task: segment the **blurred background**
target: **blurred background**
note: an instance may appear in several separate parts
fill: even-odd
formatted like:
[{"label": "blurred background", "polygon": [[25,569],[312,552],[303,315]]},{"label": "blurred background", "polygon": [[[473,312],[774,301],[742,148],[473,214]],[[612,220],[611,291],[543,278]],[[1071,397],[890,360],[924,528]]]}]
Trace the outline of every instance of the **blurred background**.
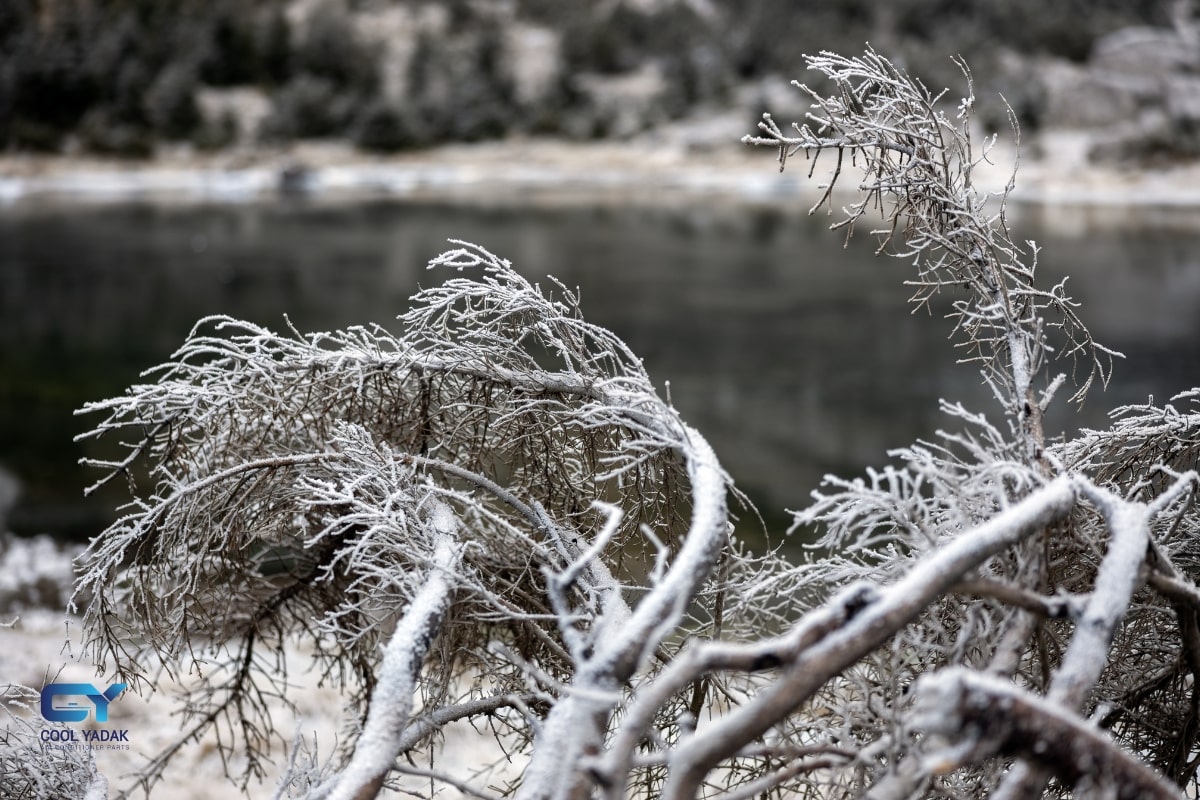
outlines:
[{"label": "blurred background", "polygon": [[[427,276],[422,267],[452,237],[479,242],[536,279],[551,273],[582,291],[584,312],[626,339],[687,419],[707,434],[740,487],[756,502],[775,540],[827,471],[851,474],[886,460],[886,451],[954,423],[937,411],[940,397],[1000,415],[973,368],[956,364],[939,314],[909,316],[904,263],[878,260],[865,234],[845,245],[824,216],[808,217],[802,165],[779,177],[770,154],[737,143],[768,108],[781,120],[801,118],[808,105],[788,81],[803,78],[803,54],[828,49],[857,55],[868,42],[934,87],[951,86],[955,105],[965,82],[951,56],[966,56],[975,75],[979,130],[1013,138],[1001,93],[1021,124],[1024,158],[1032,174],[1055,162],[1080,190],[1052,204],[1031,196],[1010,209],[1021,235],[1038,240],[1046,281],[1066,276],[1098,341],[1127,354],[1106,394],[1094,390],[1080,414],[1060,403],[1050,427],[1060,433],[1101,424],[1114,405],[1166,398],[1196,384],[1200,348],[1200,207],[1185,198],[1200,145],[1200,45],[1188,3],[1093,0],[986,2],[827,0],[670,0],[411,2],[362,0],[0,0],[0,530],[81,542],[112,520],[119,495],[81,496],[96,476],[76,464],[90,450],[72,438],[98,421],[73,415],[82,404],[118,393],[175,350],[199,317],[219,312],[282,328],[285,313],[302,330],[393,320]],[[1122,183],[1088,183],[1094,169],[1118,176],[1179,175],[1174,193],[1122,205]],[[527,162],[543,169],[509,180]]]},{"label": "blurred background", "polygon": [[[782,116],[805,106],[786,82],[803,75],[803,55],[825,49],[856,55],[867,41],[936,88],[961,85],[962,77],[950,56],[968,57],[982,98],[1002,92],[1028,134],[1046,126],[1089,123],[1107,128],[1106,157],[1195,155],[1198,142],[1192,113],[1199,62],[1190,4],[1176,0],[1013,0],[1009,2],[925,0],[823,0],[604,0],[588,4],[552,0],[258,0],[6,0],[0,6],[0,147],[12,150],[145,157],[174,142],[206,151],[318,138],[336,138],[368,151],[391,152],[437,144],[539,134],[574,139],[627,138],[677,119],[709,120],[738,108],[748,126],[767,108]],[[989,102],[979,116],[985,127],[1008,130],[1004,106]],[[1141,135],[1122,143],[1136,125]]]}]

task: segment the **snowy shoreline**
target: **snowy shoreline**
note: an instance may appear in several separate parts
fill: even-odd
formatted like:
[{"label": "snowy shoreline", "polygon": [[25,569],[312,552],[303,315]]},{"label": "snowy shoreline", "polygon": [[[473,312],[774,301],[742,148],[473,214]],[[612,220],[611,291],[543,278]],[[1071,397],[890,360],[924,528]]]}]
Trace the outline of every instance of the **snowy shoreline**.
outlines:
[{"label": "snowy shoreline", "polygon": [[[805,210],[817,198],[821,171],[810,181],[803,162],[780,174],[771,151],[737,144],[693,148],[675,143],[646,142],[600,143],[518,140],[471,145],[451,145],[401,156],[371,157],[339,144],[306,144],[285,150],[200,155],[181,151],[143,162],[83,158],[20,156],[0,157],[0,209],[28,205],[68,205],[111,202],[252,203],[293,196],[323,201],[375,199],[379,198],[527,204],[613,201],[640,204],[666,204],[701,199],[745,205],[785,205]],[[1200,219],[1200,161],[1158,169],[1089,165],[1080,153],[1082,134],[1063,133],[1045,137],[1039,150],[1056,153],[1056,159],[1022,157],[1011,201],[1018,206],[1040,209],[1167,209]],[[1002,142],[990,163],[978,166],[974,178],[985,191],[999,192],[1008,181],[1016,154]]]},{"label": "snowy shoreline", "polygon": [[768,152],[727,152],[690,156],[686,153],[657,151],[643,146],[600,144],[584,145],[540,142],[450,146],[397,157],[371,157],[337,145],[309,145],[278,153],[255,153],[242,156],[170,157],[138,163],[111,160],[24,157],[0,159],[0,207],[35,201],[62,204],[140,200],[195,202],[261,202],[284,196],[300,196],[317,199],[436,198],[523,202],[554,201],[612,196],[627,200],[661,201],[680,196],[720,196],[745,202],[762,202],[802,192],[803,175],[779,175]]}]

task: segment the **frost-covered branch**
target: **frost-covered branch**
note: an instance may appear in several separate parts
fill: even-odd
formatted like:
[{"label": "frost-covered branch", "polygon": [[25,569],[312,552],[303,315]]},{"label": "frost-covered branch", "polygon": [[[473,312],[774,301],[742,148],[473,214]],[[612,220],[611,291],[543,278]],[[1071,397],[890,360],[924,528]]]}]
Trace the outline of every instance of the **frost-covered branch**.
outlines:
[{"label": "frost-covered branch", "polygon": [[1076,491],[1070,481],[1061,477],[979,528],[949,542],[912,569],[901,580],[868,597],[840,629],[832,631],[783,667],[780,677],[747,703],[714,722],[702,736],[693,736],[681,744],[671,756],[671,775],[663,796],[669,800],[693,797],[707,772],[788,715],[843,670],[888,640],[967,574],[989,558],[1069,514],[1076,501]]},{"label": "frost-covered branch", "polygon": [[[812,210],[828,205],[833,212],[833,193],[847,161],[859,171],[858,198],[844,207],[844,217],[833,226],[851,231],[862,219],[881,220],[879,251],[912,261],[918,274],[907,282],[914,288],[913,303],[926,307],[940,294],[954,292],[950,313],[964,361],[980,363],[986,379],[1002,393],[1008,414],[1023,433],[1027,459],[1039,460],[1045,445],[1040,419],[1047,397],[1038,397],[1033,381],[1055,349],[1083,364],[1086,373],[1074,396],[1081,399],[1095,377],[1107,383],[1115,353],[1093,342],[1062,282],[1048,290],[1035,285],[1037,246],[1023,247],[1011,238],[1004,207],[1012,181],[995,203],[974,185],[973,170],[991,158],[992,138],[977,153],[971,137],[971,113],[976,101],[966,65],[959,62],[967,81],[967,93],[953,116],[941,110],[945,93],[937,94],[870,48],[860,57],[847,57],[826,51],[805,60],[832,85],[827,94],[796,83],[814,102],[806,120],[785,131],[767,114],[760,124],[761,135],[745,137],[744,142],[778,148],[781,170],[790,157],[802,154],[811,160],[810,177],[823,153],[834,152],[837,161],[823,196]],[[1060,345],[1050,343],[1049,329],[1057,330],[1065,341]]]},{"label": "frost-covered branch", "polygon": [[1085,484],[1085,492],[1093,502],[1099,502],[1110,533],[1107,551],[1096,574],[1091,598],[1077,622],[1076,630],[1047,692],[1047,698],[1073,711],[1081,707],[1103,668],[1116,626],[1121,622],[1142,579],[1145,560],[1150,543],[1149,526],[1152,511],[1142,504],[1129,503]]},{"label": "frost-covered branch", "polygon": [[1099,730],[1057,703],[1034,696],[1001,679],[956,667],[928,675],[920,679],[914,691],[919,716],[925,731],[954,743],[926,755],[928,771],[941,774],[961,767],[968,761],[996,756],[1019,757],[1036,763],[1082,795],[1135,799],[1177,800],[1183,796],[1179,789]]},{"label": "frost-covered branch", "polygon": [[402,735],[409,726],[413,699],[419,674],[451,601],[455,575],[460,564],[464,547],[456,534],[458,526],[450,507],[435,500],[432,509],[426,510],[435,533],[434,552],[428,576],[393,632],[378,670],[376,685],[371,695],[370,709],[352,757],[327,795],[318,794],[331,800],[370,800],[377,795],[402,748]]},{"label": "frost-covered branch", "polygon": [[686,609],[712,571],[727,539],[724,476],[712,450],[696,431],[688,430],[691,448],[688,466],[693,492],[692,522],[673,564],[618,627],[599,622],[606,635],[593,643],[592,652],[578,663],[575,680],[545,720],[538,739],[548,745],[536,750],[518,797],[534,800],[556,800],[586,795],[590,778],[586,772],[591,757],[601,749],[608,719],[622,700],[621,689],[664,638],[678,628]]},{"label": "frost-covered branch", "polygon": [[[571,690],[562,698],[536,694],[551,729],[557,709],[601,684],[618,687],[641,668],[659,668],[664,640],[685,625],[726,542],[725,476],[710,449],[655,392],[638,359],[615,334],[583,321],[575,293],[556,283],[548,294],[484,249],[460,242],[430,266],[472,272],[417,293],[397,336],[378,326],[315,334],[285,333],[221,317],[202,320],[170,362],[146,373],[155,380],[83,409],[105,416],[89,436],[121,438],[130,457],[92,462],[107,473],[128,474],[133,495],[124,515],[84,553],[79,591],[94,653],[139,685],[156,664],[178,677],[194,659],[229,667],[204,670],[186,705],[189,738],[217,728],[223,749],[245,751],[252,766],[269,745],[266,697],[288,702],[281,639],[300,634],[314,644],[316,668],[370,712],[342,785],[349,796],[376,791],[400,752],[426,741],[439,707],[465,709],[484,675],[499,696],[526,697],[530,671]],[[385,686],[411,683],[423,696],[425,715],[413,721],[405,704],[389,701],[387,719],[375,699]],[[517,749],[536,746],[525,708],[503,719]],[[437,516],[457,519],[454,568],[448,570]],[[182,742],[175,743],[156,758],[142,783],[152,785]],[[409,624],[428,632],[418,647]]]},{"label": "frost-covered branch", "polygon": [[[906,706],[906,688],[920,676],[953,667],[1009,676],[1079,719],[1095,711],[1127,751],[1144,755],[1181,783],[1197,774],[1200,696],[1191,683],[1200,672],[1200,633],[1192,598],[1200,564],[1200,517],[1195,510],[1192,470],[1200,453],[1192,414],[1176,410],[1179,403],[1196,404],[1194,389],[1162,409],[1150,404],[1118,410],[1114,426],[1065,443],[1048,440],[1040,419],[1065,377],[1047,372],[1056,357],[1085,368],[1074,397],[1079,400],[1095,377],[1106,383],[1115,354],[1093,341],[1061,283],[1048,289],[1036,285],[1037,247],[1014,242],[1006,220],[1006,201],[1014,183],[993,198],[975,188],[972,172],[991,155],[992,140],[976,151],[969,120],[976,101],[970,86],[955,115],[944,110],[945,94],[936,94],[872,49],[858,58],[826,53],[806,58],[829,91],[800,87],[813,101],[807,118],[786,131],[767,115],[749,143],[779,148],[781,168],[801,154],[810,160],[809,175],[833,158],[826,189],[813,209],[834,208],[835,189],[846,189],[846,168],[855,166],[861,179],[833,226],[847,233],[869,220],[884,252],[913,262],[913,302],[925,307],[946,293],[962,361],[977,363],[1002,407],[1007,426],[950,402],[942,406],[958,427],[889,454],[898,462],[853,480],[829,476],[809,507],[796,514],[796,527],[819,526],[819,556],[769,579],[772,585],[798,587],[809,618],[839,603],[840,592],[867,581],[902,585],[951,547],[1038,493],[1046,480],[1067,478],[1086,498],[1021,542],[980,562],[945,594],[923,598],[908,617],[825,673],[808,669],[794,678],[786,667],[748,699],[662,756],[669,761],[693,750],[702,754],[692,776],[673,769],[669,785],[679,798],[696,793],[707,771],[737,765],[741,748],[758,736],[795,741],[855,741],[861,750],[854,769],[830,769],[802,785],[820,795],[833,785],[836,796],[909,797],[924,789],[952,796],[983,797],[1002,785],[1013,797],[1039,794],[1040,779],[1027,783],[1025,765],[1008,771],[1001,760],[987,755],[934,775],[910,755],[922,736]],[[836,632],[811,649],[814,654],[838,638]],[[794,696],[779,688],[789,684],[805,688]],[[1158,595],[1142,589],[1148,576]]]},{"label": "frost-covered branch", "polygon": [[[1128,502],[1088,483],[1083,484],[1084,493],[1100,508],[1110,534],[1107,550],[1098,570],[1091,598],[1076,623],[1076,629],[1047,690],[1046,700],[1069,712],[1079,711],[1088,699],[1107,662],[1114,632],[1128,611],[1135,591],[1144,578],[1146,561],[1150,548],[1150,522],[1155,510],[1169,503],[1171,496],[1195,481],[1189,476],[1150,505]],[[1033,767],[1026,761],[1014,768],[997,790],[995,797],[1014,800],[1039,793],[1050,773],[1045,765]]]}]

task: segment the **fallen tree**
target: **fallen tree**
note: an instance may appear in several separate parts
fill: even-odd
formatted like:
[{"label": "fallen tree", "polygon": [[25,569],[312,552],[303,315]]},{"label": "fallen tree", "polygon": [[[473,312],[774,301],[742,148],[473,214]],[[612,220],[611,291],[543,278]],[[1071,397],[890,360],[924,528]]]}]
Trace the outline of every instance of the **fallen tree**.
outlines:
[{"label": "fallen tree", "polygon": [[[892,464],[855,479],[829,478],[794,522],[823,532],[815,555],[801,564],[746,552],[730,534],[728,501],[737,497],[709,445],[656,392],[640,361],[615,334],[585,322],[575,294],[557,283],[543,291],[486,249],[460,242],[430,266],[466,273],[417,294],[396,335],[376,326],[319,334],[281,334],[228,318],[205,319],[151,381],[83,410],[105,416],[90,435],[121,438],[129,454],[97,465],[131,483],[133,499],[125,514],[85,552],[79,589],[94,656],[137,689],[201,661],[208,666],[181,706],[189,727],[140,776],[147,791],[177,749],[215,729],[224,752],[249,755],[243,782],[260,773],[273,736],[267,700],[288,697],[284,641],[306,636],[327,679],[345,688],[360,722],[343,753],[325,765],[295,760],[280,796],[371,798],[406,771],[480,797],[577,798],[1032,796],[1088,791],[1113,796],[1177,796],[1196,785],[1200,652],[1196,484],[1200,390],[1179,395],[1173,406],[1118,409],[1113,426],[1065,442],[1046,439],[1041,416],[1067,379],[1051,369],[1065,363],[1076,378],[1074,400],[1110,374],[1114,354],[1092,340],[1064,287],[1036,284],[1036,247],[1012,241],[1003,202],[976,189],[972,172],[990,152],[970,139],[971,92],[956,110],[871,50],[856,59],[827,53],[808,59],[825,81],[806,122],[785,130],[767,116],[752,143],[778,147],[781,167],[801,157],[833,167],[817,209],[832,206],[851,168],[861,182],[834,229],[876,225],[880,251],[911,262],[915,304],[948,303],[956,345],[994,391],[999,419],[947,402],[948,431],[890,454]],[[518,783],[498,786],[455,773],[454,754],[438,750],[437,732],[457,719],[485,720],[512,758],[528,759]]]}]

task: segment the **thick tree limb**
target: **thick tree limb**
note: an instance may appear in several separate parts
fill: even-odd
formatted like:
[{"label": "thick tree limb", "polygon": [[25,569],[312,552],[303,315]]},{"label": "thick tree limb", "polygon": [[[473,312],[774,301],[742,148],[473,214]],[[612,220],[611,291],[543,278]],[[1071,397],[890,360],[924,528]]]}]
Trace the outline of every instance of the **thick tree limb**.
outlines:
[{"label": "thick tree limb", "polygon": [[961,742],[967,736],[967,747],[958,746],[946,753],[932,755],[926,765],[931,773],[947,772],[988,756],[1022,757],[1073,786],[1084,783],[1094,790],[1100,785],[1111,786],[1119,800],[1178,800],[1183,796],[1175,785],[1123,750],[1104,733],[1056,703],[1021,690],[1006,680],[960,668],[950,668],[921,677],[916,686],[917,715],[924,723],[925,730]]},{"label": "thick tree limb", "polygon": [[[1070,713],[1080,710],[1088,698],[1109,658],[1109,652],[1116,627],[1127,613],[1132,595],[1140,585],[1150,541],[1151,506],[1125,501],[1089,483],[1083,482],[1084,489],[1090,498],[1099,505],[1110,532],[1109,546],[1097,573],[1092,594],[1047,692],[1047,699]],[[1015,766],[997,789],[995,800],[1018,800],[1040,794],[1048,776],[1046,765],[1025,762]]]},{"label": "thick tree limb", "polygon": [[414,690],[422,665],[451,600],[454,586],[451,577],[461,559],[464,546],[453,537],[458,526],[449,507],[433,499],[430,519],[436,544],[428,576],[392,635],[379,670],[377,685],[372,695],[368,716],[352,757],[329,791],[318,795],[333,800],[370,800],[377,796],[404,743],[403,735],[410,722]]},{"label": "thick tree limb", "polygon": [[1081,708],[1105,665],[1115,629],[1127,612],[1132,595],[1141,584],[1141,576],[1150,540],[1150,511],[1145,505],[1123,501],[1107,494],[1108,501],[1103,509],[1111,535],[1108,550],[1098,570],[1092,594],[1047,695],[1049,699],[1073,710]]},{"label": "thick tree limb", "polygon": [[693,515],[691,524],[673,564],[637,605],[621,626],[607,639],[597,642],[593,655],[578,666],[577,676],[565,695],[554,706],[543,725],[518,797],[522,800],[555,800],[589,796],[591,782],[584,772],[585,762],[600,752],[606,720],[621,698],[620,689],[668,632],[676,628],[687,607],[713,569],[728,535],[724,475],[710,446],[699,433],[687,427],[689,476],[692,484]]}]

